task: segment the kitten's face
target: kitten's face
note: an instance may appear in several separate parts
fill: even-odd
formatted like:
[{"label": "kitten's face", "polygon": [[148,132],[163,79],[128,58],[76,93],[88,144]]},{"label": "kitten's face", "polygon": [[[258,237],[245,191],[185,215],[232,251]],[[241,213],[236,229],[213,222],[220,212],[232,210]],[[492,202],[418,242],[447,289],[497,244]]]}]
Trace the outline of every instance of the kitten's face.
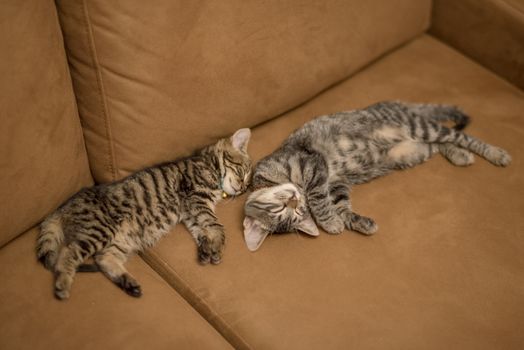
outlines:
[{"label": "kitten's face", "polygon": [[229,139],[224,140],[223,148],[222,167],[223,168],[221,182],[222,190],[229,195],[234,196],[242,194],[247,190],[251,177],[251,171],[252,169],[250,157],[247,153],[247,146],[251,134],[249,129],[240,129]]},{"label": "kitten's face", "polygon": [[319,233],[308,211],[305,198],[295,184],[289,183],[260,189],[252,193],[248,198],[245,205],[244,235],[248,248],[253,251],[258,249],[269,233],[279,233],[300,231],[317,237]]}]

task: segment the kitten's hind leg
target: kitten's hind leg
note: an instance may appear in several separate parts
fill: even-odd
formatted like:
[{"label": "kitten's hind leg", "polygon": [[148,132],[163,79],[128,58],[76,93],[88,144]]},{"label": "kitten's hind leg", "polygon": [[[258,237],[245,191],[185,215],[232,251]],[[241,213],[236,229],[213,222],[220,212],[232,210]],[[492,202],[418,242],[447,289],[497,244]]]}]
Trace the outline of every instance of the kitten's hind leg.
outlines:
[{"label": "kitten's hind leg", "polygon": [[499,166],[508,166],[511,162],[511,156],[503,149],[489,144],[485,142],[455,129],[435,124],[431,133],[428,133],[428,136],[425,141],[427,142],[444,144],[449,143],[472,152],[484,158],[493,164]]},{"label": "kitten's hind leg", "polygon": [[127,260],[127,255],[115,245],[111,245],[95,256],[95,261],[105,275],[118,286],[131,296],[136,297],[140,297],[142,294],[141,287],[134,277],[130,275],[124,266],[124,264]]},{"label": "kitten's hind leg", "polygon": [[446,143],[442,144],[438,144],[439,151],[448,161],[457,166],[468,166],[474,163],[474,155],[469,151],[463,148],[461,148],[450,143]]},{"label": "kitten's hind leg", "polygon": [[69,298],[71,286],[78,266],[82,263],[89,253],[80,246],[78,242],[73,242],[61,248],[54,268],[55,270],[55,278],[54,293],[57,298],[62,300]]}]

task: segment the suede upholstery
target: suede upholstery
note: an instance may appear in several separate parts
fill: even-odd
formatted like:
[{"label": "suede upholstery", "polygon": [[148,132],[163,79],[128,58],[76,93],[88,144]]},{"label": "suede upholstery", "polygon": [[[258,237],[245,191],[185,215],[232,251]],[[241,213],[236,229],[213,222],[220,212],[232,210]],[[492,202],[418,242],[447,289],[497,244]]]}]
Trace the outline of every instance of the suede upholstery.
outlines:
[{"label": "suede upholstery", "polygon": [[0,246],[36,224],[46,215],[81,187],[92,183],[83,139],[55,7],[51,1],[28,0],[22,3],[17,0],[2,1],[0,15],[0,45],[1,49],[0,72],[1,79],[0,86],[0,115],[2,123],[0,130],[0,191],[2,198],[0,205]]},{"label": "suede upholstery", "polygon": [[231,349],[230,345],[156,273],[136,255],[126,266],[142,284],[144,295],[139,299],[128,297],[100,273],[86,273],[78,275],[73,286],[71,299],[66,302],[61,302],[53,298],[52,281],[52,274],[37,263],[34,254],[34,244],[37,229],[33,229],[0,250],[0,273],[2,277],[0,313],[0,336],[2,349],[185,349]]},{"label": "suede upholstery", "polygon": [[77,111],[55,6],[52,1],[32,0],[24,1],[11,0],[0,3],[0,44],[2,48],[0,92],[1,99],[0,110],[2,125],[0,129],[0,190],[2,201],[0,205],[0,246],[22,234],[0,249],[0,349],[142,349],[152,346],[156,349],[189,348],[231,349],[229,343],[222,337],[164,281],[137,256],[128,265],[129,270],[136,275],[142,284],[145,295],[139,301],[128,297],[101,274],[84,274],[79,276],[73,288],[74,297],[65,304],[53,299],[52,274],[37,263],[35,252],[36,228],[23,232],[33,226],[79,189],[92,183],[80,122]]},{"label": "suede upholstery", "polygon": [[[209,1],[186,2],[167,0],[157,1],[154,6],[144,6],[142,0],[122,1],[101,1],[66,0],[58,3],[80,114],[83,121],[91,168],[96,182],[112,181],[146,166],[189,154],[195,149],[246,126],[251,126],[278,115],[345,77],[366,63],[429,27],[430,0],[365,1],[341,0],[327,2],[309,1],[292,1],[246,2],[242,0],[225,2]],[[375,23],[370,31],[369,22]]]},{"label": "suede upholstery", "polygon": [[[153,5],[142,1],[62,0],[8,0],[0,4],[1,92],[0,116],[3,123],[0,133],[1,194],[0,215],[0,348],[13,349],[469,349],[524,349],[524,219],[524,162],[524,93],[520,87],[524,51],[518,39],[524,31],[522,0],[472,0],[268,1],[156,1]],[[273,151],[294,129],[316,116],[394,99],[458,104],[473,118],[466,132],[509,150],[514,162],[507,168],[498,168],[479,158],[468,168],[455,167],[439,156],[413,169],[398,172],[353,189],[353,209],[376,220],[380,231],[370,238],[348,231],[333,236],[322,232],[317,239],[297,234],[271,235],[258,252],[250,253],[243,242],[242,225],[245,195],[221,203],[217,213],[226,230],[226,248],[221,265],[198,265],[195,243],[182,224],[150,250],[133,258],[125,265],[141,284],[144,294],[140,299],[130,298],[100,273],[77,274],[69,301],[54,300],[52,274],[37,263],[34,250],[39,221],[82,186],[118,179],[141,167],[187,154],[241,127],[253,128],[249,151],[255,161]]]},{"label": "suede upholstery", "polygon": [[524,0],[463,0],[459,1],[453,0],[434,0],[431,33],[444,40],[519,87],[524,89]]},{"label": "suede upholstery", "polygon": [[444,102],[460,105],[472,116],[472,123],[467,129],[471,134],[507,149],[514,157],[514,163],[506,169],[497,168],[480,158],[469,168],[455,167],[439,156],[416,168],[394,174],[354,188],[352,195],[355,211],[376,219],[380,229],[373,237],[367,237],[347,231],[335,236],[323,233],[317,239],[295,234],[269,236],[259,251],[250,253],[243,242],[242,225],[244,196],[220,206],[218,214],[227,229],[227,245],[223,262],[218,266],[203,267],[196,264],[190,236],[183,228],[177,229],[147,254],[147,261],[201,312],[211,315],[210,321],[238,348],[379,349],[517,349],[524,346],[524,338],[519,328],[524,321],[524,257],[524,222],[521,215],[524,211],[524,165],[522,161],[524,129],[524,93],[430,36],[423,36],[386,57],[293,111],[254,129],[250,152],[257,159],[274,150],[291,131],[313,117],[324,113],[363,107],[378,100],[391,99]]}]

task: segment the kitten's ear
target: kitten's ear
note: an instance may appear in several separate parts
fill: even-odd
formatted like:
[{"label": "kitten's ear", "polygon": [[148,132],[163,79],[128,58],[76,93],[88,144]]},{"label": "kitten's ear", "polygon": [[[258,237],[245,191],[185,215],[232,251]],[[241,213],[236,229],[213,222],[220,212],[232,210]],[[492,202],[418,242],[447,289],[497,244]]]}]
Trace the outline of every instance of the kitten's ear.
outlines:
[{"label": "kitten's ear", "polygon": [[236,131],[233,136],[232,135],[230,139],[232,144],[234,148],[245,153],[247,153],[247,148],[251,133],[250,129],[246,128],[244,128]]},{"label": "kitten's ear", "polygon": [[269,233],[270,232],[262,228],[259,221],[250,217],[245,217],[243,224],[244,228],[244,235],[245,241],[247,246],[250,251],[254,251],[258,250],[261,245]]},{"label": "kitten's ear", "polygon": [[312,236],[317,236],[319,235],[319,231],[312,217],[307,217],[300,222],[297,228],[300,231]]}]

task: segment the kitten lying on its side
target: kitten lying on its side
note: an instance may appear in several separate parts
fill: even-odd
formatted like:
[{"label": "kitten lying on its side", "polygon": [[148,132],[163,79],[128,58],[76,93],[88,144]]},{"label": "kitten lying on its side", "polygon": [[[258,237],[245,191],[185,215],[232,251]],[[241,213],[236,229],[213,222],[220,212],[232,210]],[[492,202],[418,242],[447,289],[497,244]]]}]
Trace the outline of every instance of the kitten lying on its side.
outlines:
[{"label": "kitten lying on its side", "polygon": [[251,172],[251,162],[246,150],[251,133],[249,129],[240,129],[231,138],[219,140],[216,144],[204,148],[194,156],[143,170],[115,183],[105,184],[83,189],[73,196],[53,213],[49,215],[41,225],[41,231],[37,240],[37,256],[44,265],[55,273],[54,291],[57,298],[64,299],[69,297],[74,275],[83,262],[90,257],[94,257],[97,267],[111,280],[129,294],[136,297],[141,296],[141,289],[138,283],[125,269],[124,264],[130,254],[152,246],[178,223],[183,222],[191,233],[198,244],[198,256],[201,263],[220,263],[225,238],[223,228],[214,213],[215,205],[223,196],[241,194],[246,190]]},{"label": "kitten lying on its side", "polygon": [[[395,170],[412,167],[427,160],[435,153],[440,153],[456,166],[466,166],[472,164],[474,160],[472,152],[499,166],[507,166],[512,158],[503,149],[489,145],[460,131],[467,125],[469,118],[453,106],[392,102],[381,102],[362,110],[347,111],[319,117],[309,122],[291,134],[281,147],[257,164],[252,181],[253,193],[249,196],[245,206],[244,235],[248,248],[253,251],[258,249],[269,233],[300,231],[316,236],[318,232],[317,224],[330,234],[340,233],[345,227],[368,235],[376,232],[378,227],[372,219],[359,215],[351,210],[349,191],[352,185],[366,182]],[[448,128],[438,122],[451,121],[457,124],[453,128]]]}]

